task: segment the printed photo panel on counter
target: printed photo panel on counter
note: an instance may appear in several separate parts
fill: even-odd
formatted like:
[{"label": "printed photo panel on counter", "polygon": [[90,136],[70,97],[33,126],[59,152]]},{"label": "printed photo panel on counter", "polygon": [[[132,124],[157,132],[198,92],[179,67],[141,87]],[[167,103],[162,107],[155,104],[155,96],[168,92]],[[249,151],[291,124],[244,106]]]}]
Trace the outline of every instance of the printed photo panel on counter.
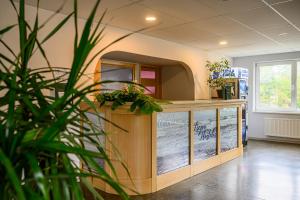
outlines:
[{"label": "printed photo panel on counter", "polygon": [[221,143],[221,152],[224,152],[238,147],[238,143],[237,139],[238,129],[237,116],[238,112],[236,107],[232,108],[224,108],[220,109],[220,125],[221,139],[220,137]]},{"label": "printed photo panel on counter", "polygon": [[216,155],[217,153],[217,126],[216,119],[217,115],[216,113],[216,109],[211,109],[213,110],[207,110],[195,111],[194,114],[194,160],[204,160],[211,157]]},{"label": "printed photo panel on counter", "polygon": [[157,113],[157,176],[173,170],[189,165],[189,112],[164,112],[162,113]]},{"label": "printed photo panel on counter", "polygon": [[[83,130],[83,134],[92,134],[90,137],[94,139],[94,140],[98,142],[99,146],[105,148],[105,136],[103,130],[104,132],[104,120],[98,116],[99,114],[99,113],[95,114],[95,113],[86,112],[86,115],[88,118],[93,124],[94,129],[95,128],[92,132],[90,125],[86,124],[84,124],[84,126],[86,129],[87,130]],[[98,151],[98,149],[93,145],[85,141],[83,141],[84,145],[87,150]],[[100,158],[95,158],[95,160],[100,166],[104,167],[104,160]],[[100,113],[100,115],[100,116],[104,118],[105,117],[104,113]],[[94,132],[97,134],[96,136],[94,133]]]}]

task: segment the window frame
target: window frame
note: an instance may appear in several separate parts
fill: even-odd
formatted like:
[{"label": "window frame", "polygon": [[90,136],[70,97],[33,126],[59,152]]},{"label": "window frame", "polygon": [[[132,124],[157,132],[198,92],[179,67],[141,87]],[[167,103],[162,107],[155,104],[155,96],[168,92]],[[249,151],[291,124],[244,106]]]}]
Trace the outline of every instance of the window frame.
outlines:
[{"label": "window frame", "polygon": [[101,59],[100,62],[99,70],[100,72],[100,82],[101,80],[101,74],[102,66],[104,65],[113,66],[117,66],[121,68],[131,68],[132,72],[132,80],[133,82],[136,81],[136,65],[135,63],[131,63],[127,62],[114,60],[106,59]]},{"label": "window frame", "polygon": [[[289,59],[285,60],[267,61],[253,63],[255,68],[254,71],[254,101],[253,112],[270,113],[293,114],[299,114],[300,112],[300,108],[297,108],[297,63],[300,62],[300,59]],[[277,65],[280,64],[290,64],[291,66],[291,106],[288,108],[268,108],[260,106],[260,67],[265,66],[270,66]]]},{"label": "window frame", "polygon": [[[137,73],[136,73],[138,65],[137,63],[133,63],[122,61],[107,59],[100,58],[98,62],[94,73],[94,83],[96,83],[102,81],[102,75],[101,77],[102,66],[105,65],[117,66],[121,68],[130,68],[132,71],[132,82],[137,82],[136,79],[136,77]],[[100,94],[102,86],[101,85],[97,85],[96,84],[95,89],[97,89],[97,92],[95,92],[95,95]]]}]

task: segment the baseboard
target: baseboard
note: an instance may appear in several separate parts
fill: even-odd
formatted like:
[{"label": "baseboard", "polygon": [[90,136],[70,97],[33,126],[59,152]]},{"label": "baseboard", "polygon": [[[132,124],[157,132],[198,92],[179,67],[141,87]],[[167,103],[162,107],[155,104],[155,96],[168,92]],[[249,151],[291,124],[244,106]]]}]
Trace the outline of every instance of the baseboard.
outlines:
[{"label": "baseboard", "polygon": [[273,137],[262,138],[252,137],[247,138],[250,140],[263,141],[276,142],[285,143],[300,144],[300,139],[285,138]]}]

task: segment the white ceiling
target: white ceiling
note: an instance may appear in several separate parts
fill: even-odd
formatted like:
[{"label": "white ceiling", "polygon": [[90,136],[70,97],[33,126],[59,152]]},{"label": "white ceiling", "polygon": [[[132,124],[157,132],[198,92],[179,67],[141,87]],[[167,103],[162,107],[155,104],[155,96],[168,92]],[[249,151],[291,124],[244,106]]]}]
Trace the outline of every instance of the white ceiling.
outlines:
[{"label": "white ceiling", "polygon": [[[103,0],[99,9],[99,16],[107,7],[108,11],[106,21],[109,25],[133,31],[151,25],[156,24],[156,26],[142,33],[144,34],[186,45],[206,51],[218,53],[229,56],[240,56],[295,51],[300,50],[300,0]],[[79,16],[83,18],[87,17],[90,10],[95,2],[95,0],[78,0],[79,4]],[[41,0],[41,7],[50,10],[56,10],[64,0]],[[72,10],[72,1],[68,0],[62,12],[66,14]],[[157,17],[157,21],[152,24],[144,20],[147,15],[153,15]],[[223,47],[219,45],[220,40],[225,40],[229,43]],[[26,2],[31,5],[35,5],[36,0],[27,0]]]}]

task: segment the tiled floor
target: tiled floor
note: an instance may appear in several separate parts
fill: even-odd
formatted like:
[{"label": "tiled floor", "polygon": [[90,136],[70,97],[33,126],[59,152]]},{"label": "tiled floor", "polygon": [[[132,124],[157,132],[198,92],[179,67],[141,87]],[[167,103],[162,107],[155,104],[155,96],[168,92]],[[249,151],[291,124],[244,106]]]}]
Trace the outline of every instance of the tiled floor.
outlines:
[{"label": "tiled floor", "polygon": [[[263,199],[270,200],[300,200],[300,145],[287,144],[267,142],[250,141],[244,152],[244,156],[212,169],[172,186],[150,195],[136,196],[131,199],[135,200],[259,200]],[[107,200],[115,200],[119,199],[117,196],[106,195],[103,197]]]}]

